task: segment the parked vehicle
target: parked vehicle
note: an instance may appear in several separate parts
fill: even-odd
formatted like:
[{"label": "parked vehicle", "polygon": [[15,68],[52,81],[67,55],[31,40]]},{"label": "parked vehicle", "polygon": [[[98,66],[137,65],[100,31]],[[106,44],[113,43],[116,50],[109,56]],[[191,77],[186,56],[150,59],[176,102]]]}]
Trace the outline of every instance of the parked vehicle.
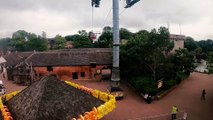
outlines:
[{"label": "parked vehicle", "polygon": [[4,88],[3,82],[4,81],[0,80],[0,95],[4,95],[5,93],[5,86]]}]

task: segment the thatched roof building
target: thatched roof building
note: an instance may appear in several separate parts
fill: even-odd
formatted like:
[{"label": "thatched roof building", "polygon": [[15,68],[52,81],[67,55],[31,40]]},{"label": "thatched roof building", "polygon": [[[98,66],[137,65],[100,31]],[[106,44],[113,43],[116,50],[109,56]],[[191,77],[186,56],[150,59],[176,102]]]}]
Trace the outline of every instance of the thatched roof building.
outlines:
[{"label": "thatched roof building", "polygon": [[11,99],[6,103],[12,115],[15,120],[71,120],[71,118],[78,118],[80,114],[83,114],[88,111],[91,111],[93,107],[97,107],[104,103],[104,102],[94,97],[67,84],[66,83],[56,79],[55,77],[51,76],[47,77],[46,77],[41,80],[36,82],[22,91]]}]

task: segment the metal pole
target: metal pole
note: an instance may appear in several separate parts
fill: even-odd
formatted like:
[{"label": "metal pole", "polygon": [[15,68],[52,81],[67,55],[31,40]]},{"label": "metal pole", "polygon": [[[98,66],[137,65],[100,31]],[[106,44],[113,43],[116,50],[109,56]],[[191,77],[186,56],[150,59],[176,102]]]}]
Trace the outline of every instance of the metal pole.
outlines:
[{"label": "metal pole", "polygon": [[119,0],[113,0],[113,66],[111,80],[111,86],[114,87],[119,87],[120,85],[120,77],[119,62],[119,50],[120,44],[119,29]]}]

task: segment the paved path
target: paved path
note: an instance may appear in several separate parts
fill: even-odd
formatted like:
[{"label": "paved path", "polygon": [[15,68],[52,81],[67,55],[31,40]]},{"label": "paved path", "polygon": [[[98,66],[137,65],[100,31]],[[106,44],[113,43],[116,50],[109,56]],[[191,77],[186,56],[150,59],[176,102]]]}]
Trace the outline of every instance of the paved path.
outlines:
[{"label": "paved path", "polygon": [[[129,89],[128,85],[123,87],[125,91],[125,97],[122,101],[118,101],[117,103],[117,107],[114,111],[103,118],[105,120],[127,120],[133,118],[137,118],[156,115],[168,113],[170,113],[171,109],[171,108],[174,104],[177,105],[180,111],[184,111],[188,113],[188,120],[212,120],[213,116],[212,112],[213,108],[213,75],[209,75],[200,73],[192,73],[190,77],[184,81],[174,90],[162,99],[161,100],[152,102],[152,104],[146,104],[143,100],[142,98],[135,94],[133,90]],[[88,87],[95,88],[105,91],[106,91],[106,83],[103,82],[98,84],[92,82],[90,83],[85,82],[81,83],[79,82],[77,83],[82,84]],[[206,89],[207,94],[206,95],[206,101],[201,101],[200,97],[201,95],[202,89]]]},{"label": "paved path", "polygon": [[[116,105],[117,106],[115,110],[114,110],[109,114],[104,117],[103,120],[127,120],[133,118],[137,118],[156,115],[168,113],[170,113],[172,105],[176,104],[181,111],[186,111],[188,114],[188,120],[212,120],[213,114],[212,115],[213,105],[213,75],[209,75],[200,73],[192,73],[190,77],[181,83],[177,88],[162,99],[161,100],[152,102],[152,104],[146,104],[141,97],[140,97],[134,93],[134,91],[127,86],[125,85],[122,86],[125,91],[125,98],[122,100],[117,102]],[[76,82],[84,85],[91,88],[95,88],[104,91],[106,91],[107,86],[109,86],[109,82],[92,82],[74,81]],[[21,86],[18,86],[7,81],[3,81],[7,89],[7,93],[18,89],[22,89],[25,87]],[[206,89],[206,101],[201,101],[200,98],[202,90],[202,89]]]},{"label": "paved path", "polygon": [[15,84],[12,83],[12,81],[10,81],[3,79],[2,75],[0,75],[0,79],[2,80],[4,85],[6,88],[6,93],[9,93],[17,90],[21,90],[25,88],[26,88],[26,86],[22,86]]}]

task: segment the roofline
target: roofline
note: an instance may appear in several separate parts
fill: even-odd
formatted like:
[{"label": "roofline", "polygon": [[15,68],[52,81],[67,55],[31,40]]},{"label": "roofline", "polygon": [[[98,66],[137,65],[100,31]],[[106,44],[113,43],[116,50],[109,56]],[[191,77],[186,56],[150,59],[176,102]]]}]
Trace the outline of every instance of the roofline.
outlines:
[{"label": "roofline", "polygon": [[[66,66],[70,66],[68,67],[76,66],[74,67],[79,66],[91,66],[89,65],[54,65],[51,67],[55,67],[64,66],[62,67]],[[98,65],[105,65],[112,66],[112,64],[95,64]],[[32,65],[32,67],[49,67],[47,66],[38,66]]]}]

